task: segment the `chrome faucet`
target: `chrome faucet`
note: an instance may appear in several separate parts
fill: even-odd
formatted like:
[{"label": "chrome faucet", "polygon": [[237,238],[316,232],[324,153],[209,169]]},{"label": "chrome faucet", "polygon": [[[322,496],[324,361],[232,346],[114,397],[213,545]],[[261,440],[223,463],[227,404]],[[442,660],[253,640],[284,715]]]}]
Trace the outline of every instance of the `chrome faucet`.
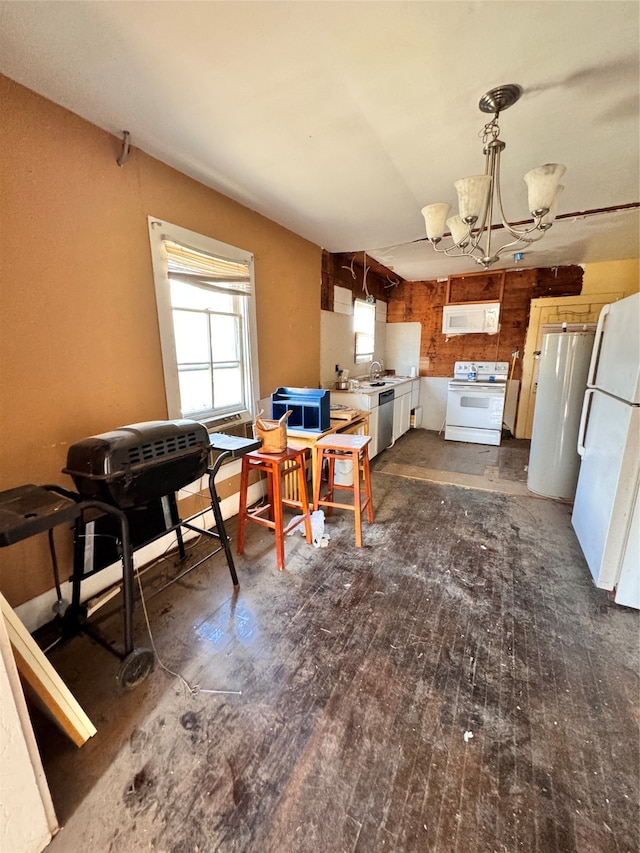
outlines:
[{"label": "chrome faucet", "polygon": [[370,380],[376,380],[379,378],[382,371],[382,361],[373,361],[371,365],[370,374]]}]

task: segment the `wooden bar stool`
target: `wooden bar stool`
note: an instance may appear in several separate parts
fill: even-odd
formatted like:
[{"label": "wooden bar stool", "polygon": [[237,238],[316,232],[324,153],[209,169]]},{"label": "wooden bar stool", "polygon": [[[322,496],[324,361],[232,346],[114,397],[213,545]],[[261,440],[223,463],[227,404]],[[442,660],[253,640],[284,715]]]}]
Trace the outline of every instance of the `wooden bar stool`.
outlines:
[{"label": "wooden bar stool", "polygon": [[[355,535],[357,548],[362,546],[362,512],[366,507],[368,523],[374,523],[368,448],[372,436],[346,434],[330,434],[319,439],[314,446],[317,476],[315,481],[313,511],[322,506],[327,507],[328,516],[334,507],[353,511],[355,515]],[[335,459],[351,459],[353,468],[353,486],[335,483]],[[320,499],[322,465],[325,457],[328,461],[328,488],[324,497]],[[335,491],[340,489],[353,492],[353,504],[340,503],[335,500]]]},{"label": "wooden bar stool", "polygon": [[[284,570],[284,536],[300,523],[304,523],[307,544],[312,544],[312,536],[309,503],[306,485],[305,462],[304,450],[287,447],[285,451],[278,453],[267,453],[259,451],[253,451],[243,456],[241,473],[239,517],[237,539],[237,554],[244,554],[245,530],[246,522],[251,521],[273,529],[276,537],[276,557],[278,570]],[[249,473],[254,470],[267,474],[268,503],[253,511],[247,511],[247,495],[249,483]],[[294,474],[297,476],[297,499],[282,497],[284,478]],[[302,516],[284,526],[283,505],[299,509]],[[268,512],[268,518],[263,517]]]}]

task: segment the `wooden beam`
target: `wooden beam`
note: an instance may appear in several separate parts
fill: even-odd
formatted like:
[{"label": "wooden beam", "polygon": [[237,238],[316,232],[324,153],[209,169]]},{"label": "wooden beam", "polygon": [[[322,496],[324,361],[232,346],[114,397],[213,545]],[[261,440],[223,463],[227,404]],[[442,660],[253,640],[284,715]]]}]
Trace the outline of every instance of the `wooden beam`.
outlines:
[{"label": "wooden beam", "polygon": [[6,600],[0,592],[0,609],[4,618],[18,670],[23,678],[36,694],[63,732],[79,747],[96,733],[96,729],[75,698]]}]

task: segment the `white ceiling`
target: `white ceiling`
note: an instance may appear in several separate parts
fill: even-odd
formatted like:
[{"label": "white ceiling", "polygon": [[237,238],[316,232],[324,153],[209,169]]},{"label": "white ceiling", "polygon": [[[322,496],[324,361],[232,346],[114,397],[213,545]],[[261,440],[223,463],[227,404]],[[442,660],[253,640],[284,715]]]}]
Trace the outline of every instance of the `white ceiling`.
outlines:
[{"label": "white ceiling", "polygon": [[[432,201],[455,201],[454,179],[484,171],[480,131],[489,117],[477,110],[482,93],[504,83],[518,83],[525,91],[519,102],[501,115],[501,138],[508,144],[503,157],[503,198],[510,221],[527,219],[524,172],[547,161],[567,164],[559,214],[577,213],[639,202],[639,3],[610,0],[562,0],[477,2],[414,0],[221,2],[112,2],[7,2],[0,0],[0,72],[118,136],[128,129],[133,145],[332,252],[366,251],[405,279],[422,280],[478,269],[471,261],[437,256],[425,240],[421,207]],[[560,219],[537,247],[526,252],[522,266],[552,266],[638,256],[638,207],[630,211]],[[501,266],[514,266],[511,254]]]}]

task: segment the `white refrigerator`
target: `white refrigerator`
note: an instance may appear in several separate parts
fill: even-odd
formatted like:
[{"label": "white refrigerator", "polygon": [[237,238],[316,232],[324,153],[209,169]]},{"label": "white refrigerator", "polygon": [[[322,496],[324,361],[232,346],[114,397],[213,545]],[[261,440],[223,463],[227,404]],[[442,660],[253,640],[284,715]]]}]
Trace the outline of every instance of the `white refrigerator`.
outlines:
[{"label": "white refrigerator", "polygon": [[582,330],[551,331],[543,334],[540,357],[528,469],[528,488],[535,493],[558,499],[574,500],[580,465],[580,459],[576,447],[582,407],[594,340],[595,324],[586,324]]},{"label": "white refrigerator", "polygon": [[572,523],[594,581],[599,588],[609,590],[617,603],[640,609],[640,517],[639,513],[640,457],[640,293],[603,307],[599,319],[590,363],[578,437],[578,451],[581,461],[572,518]]}]

